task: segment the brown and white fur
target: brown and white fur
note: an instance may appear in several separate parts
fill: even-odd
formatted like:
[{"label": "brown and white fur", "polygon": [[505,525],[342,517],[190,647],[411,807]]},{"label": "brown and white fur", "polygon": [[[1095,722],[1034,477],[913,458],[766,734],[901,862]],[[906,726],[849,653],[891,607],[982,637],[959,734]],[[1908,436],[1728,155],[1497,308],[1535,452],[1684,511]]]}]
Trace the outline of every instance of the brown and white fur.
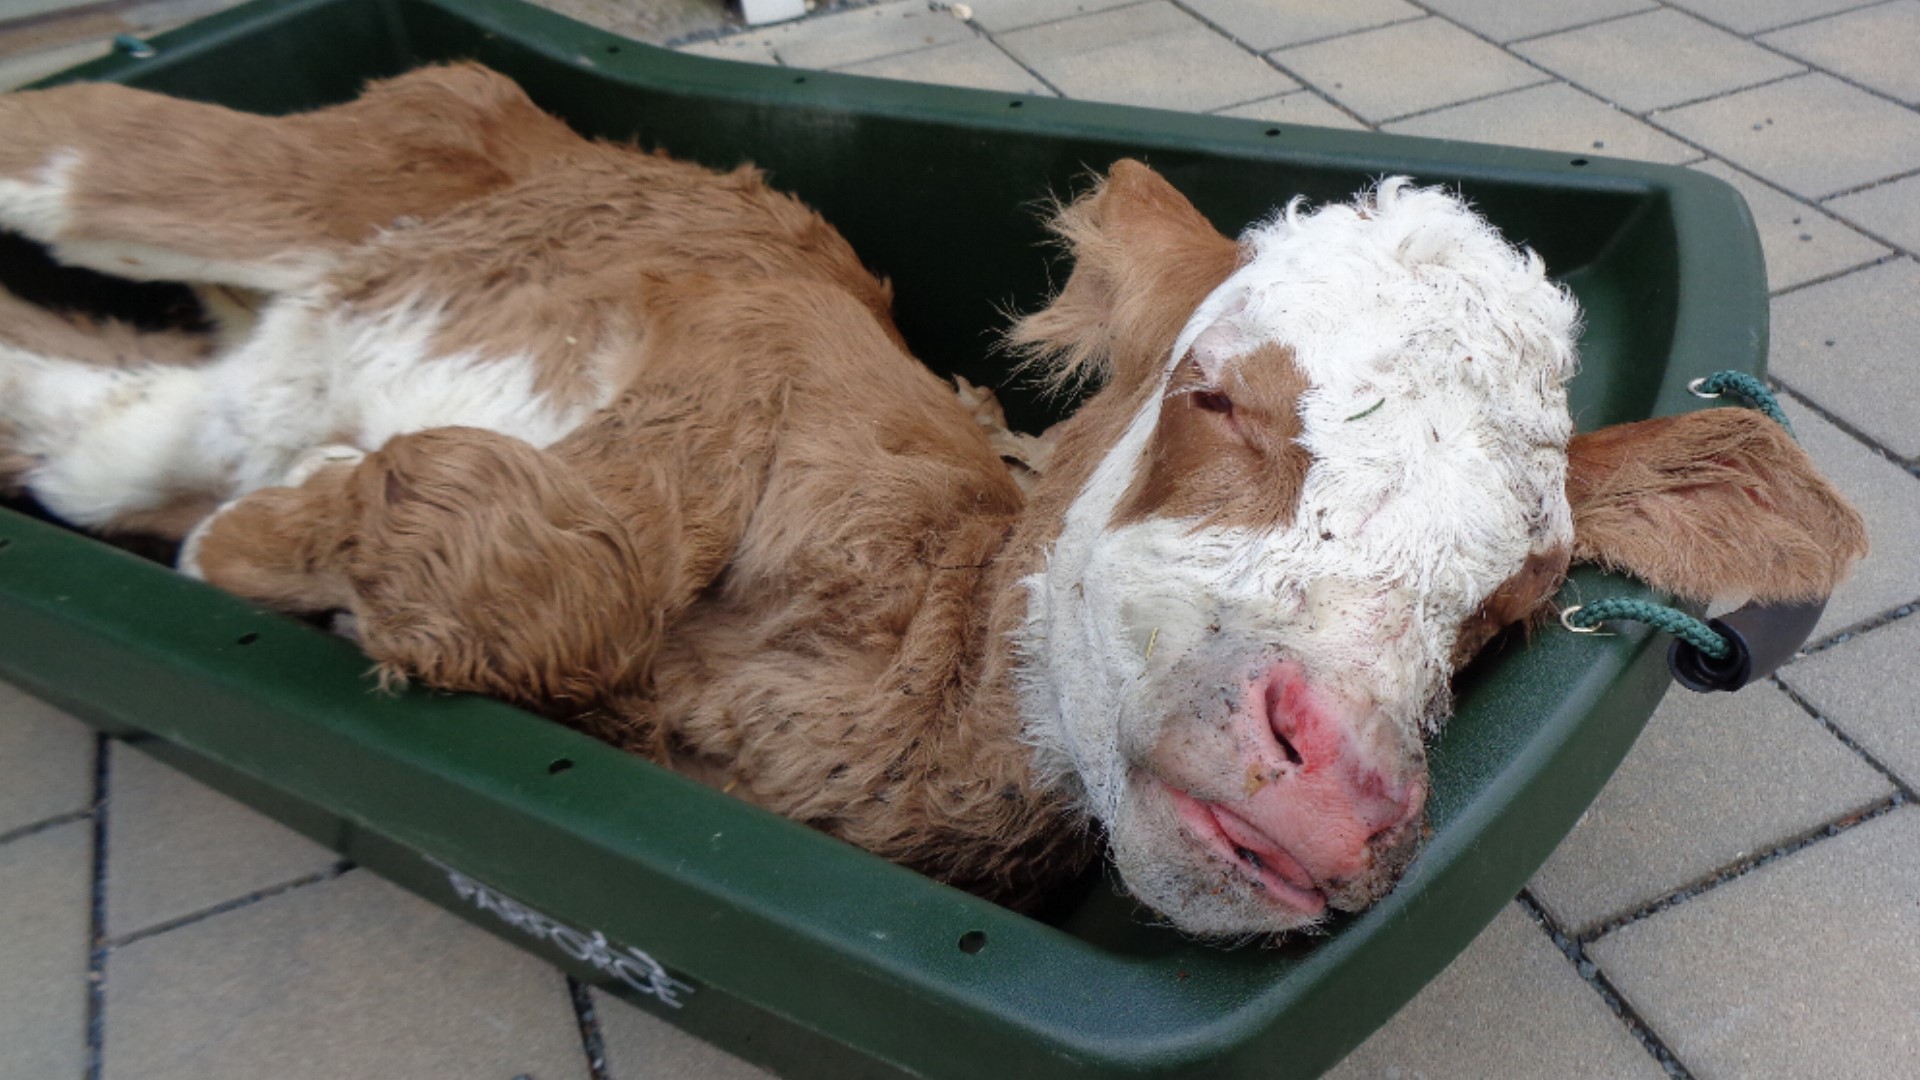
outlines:
[{"label": "brown and white fur", "polygon": [[1013,331],[1062,378],[1106,383],[1053,437],[1049,467],[1025,499],[964,406],[904,350],[882,285],[829,226],[747,168],[724,174],[575,136],[496,74],[455,65],[375,84],[354,104],[273,120],[98,84],[0,98],[0,220],[75,266],[263,293],[257,323],[200,346],[10,305],[0,335],[0,477],[80,526],[184,538],[182,569],[256,601],[293,612],[347,611],[365,649],[389,675],[497,695],[575,724],[955,885],[1020,905],[1085,864],[1097,820],[1129,890],[1185,930],[1228,935],[1292,929],[1387,890],[1418,844],[1427,782],[1421,738],[1445,717],[1448,675],[1497,631],[1546,603],[1573,557],[1616,565],[1687,595],[1824,595],[1865,548],[1859,522],[1768,421],[1726,409],[1572,436],[1563,393],[1574,366],[1574,303],[1455,197],[1390,181],[1349,206],[1288,210],[1231,242],[1145,166],[1123,161],[1056,220],[1077,262],[1062,295]]}]

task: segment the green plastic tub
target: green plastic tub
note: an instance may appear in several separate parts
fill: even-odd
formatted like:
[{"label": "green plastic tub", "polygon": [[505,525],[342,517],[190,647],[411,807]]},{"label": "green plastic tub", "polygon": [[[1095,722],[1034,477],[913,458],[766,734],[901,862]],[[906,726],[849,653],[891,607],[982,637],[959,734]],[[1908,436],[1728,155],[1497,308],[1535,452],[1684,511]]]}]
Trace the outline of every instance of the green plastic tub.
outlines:
[{"label": "green plastic tub", "polygon": [[[1047,922],[1014,915],[512,708],[467,696],[377,693],[352,645],[181,578],[161,566],[11,511],[0,511],[0,676],[153,750],[449,909],[732,1052],[794,1077],[1312,1076],[1339,1060],[1443,968],[1511,898],[1588,805],[1636,736],[1668,682],[1659,644],[1645,633],[1576,638],[1553,628],[1501,647],[1459,676],[1459,713],[1431,749],[1433,838],[1395,893],[1323,936],[1227,951],[1154,927],[1097,874]],[[1459,186],[1512,239],[1534,246],[1585,305],[1584,366],[1571,391],[1581,428],[1697,407],[1686,381],[1717,369],[1762,371],[1767,313],[1761,254],[1745,207],[1730,187],[1685,169],[922,86],[682,56],[625,41],[507,0],[261,0],[61,77],[107,79],[252,110],[287,113],[353,98],[364,81],[435,61],[474,57],[515,78],[544,106],[592,135],[637,140],[716,167],[752,161],[822,211],[897,289],[899,326],[933,368],[1000,387],[1014,423],[1037,429],[1059,409],[1012,385],[992,343],[1007,307],[1031,310],[1066,271],[1042,245],[1041,205],[1124,155],[1146,159],[1231,234],[1295,194],[1338,200],[1386,173]],[[1568,587],[1584,599],[1643,592],[1631,582],[1581,571]],[[12,259],[14,285],[43,294],[72,286]]]}]

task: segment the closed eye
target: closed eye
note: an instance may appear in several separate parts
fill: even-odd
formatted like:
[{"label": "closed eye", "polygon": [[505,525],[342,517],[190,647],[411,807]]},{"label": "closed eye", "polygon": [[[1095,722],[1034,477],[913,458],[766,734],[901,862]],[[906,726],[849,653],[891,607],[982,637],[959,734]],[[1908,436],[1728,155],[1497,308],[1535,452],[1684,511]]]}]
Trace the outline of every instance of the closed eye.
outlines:
[{"label": "closed eye", "polygon": [[1189,396],[1195,407],[1231,417],[1234,411],[1233,401],[1226,395],[1215,391],[1193,391]]}]

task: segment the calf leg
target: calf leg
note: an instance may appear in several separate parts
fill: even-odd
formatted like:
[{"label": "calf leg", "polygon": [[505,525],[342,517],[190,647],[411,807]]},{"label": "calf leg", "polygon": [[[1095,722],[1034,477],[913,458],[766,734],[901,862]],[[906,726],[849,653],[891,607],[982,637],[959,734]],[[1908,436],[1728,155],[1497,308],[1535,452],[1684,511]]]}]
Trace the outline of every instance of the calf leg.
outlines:
[{"label": "calf leg", "polygon": [[[258,602],[296,612],[343,608],[351,614],[363,647],[389,678],[417,678],[439,688],[487,693],[548,713],[577,718],[643,688],[665,624],[726,565],[751,510],[770,435],[742,438],[726,457],[731,479],[716,483],[651,467],[616,472],[478,428],[439,428],[398,437],[362,461],[323,462],[299,486],[262,489],[229,504],[197,531],[184,550],[181,569]],[[687,449],[668,420],[620,448],[627,459],[683,459]]]},{"label": "calf leg", "polygon": [[176,539],[217,504],[223,489],[224,466],[203,445],[212,372],[204,364],[209,342],[192,334],[139,332],[122,324],[57,315],[0,292],[0,490],[28,489],[51,511],[76,524],[108,531],[142,531]]},{"label": "calf leg", "polygon": [[111,84],[85,83],[0,96],[0,225],[48,245],[62,261],[125,277],[221,284],[273,292],[288,291],[313,280],[339,252],[409,219],[424,219],[516,181],[583,143],[563,125],[538,110],[511,81],[474,65],[425,69],[373,85],[355,102],[291,117],[268,118]]}]

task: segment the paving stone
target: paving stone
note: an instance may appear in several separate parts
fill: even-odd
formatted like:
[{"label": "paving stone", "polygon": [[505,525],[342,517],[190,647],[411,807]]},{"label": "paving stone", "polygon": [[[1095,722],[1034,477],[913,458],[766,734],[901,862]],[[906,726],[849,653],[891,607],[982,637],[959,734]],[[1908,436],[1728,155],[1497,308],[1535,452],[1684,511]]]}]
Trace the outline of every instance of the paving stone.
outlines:
[{"label": "paving stone", "polygon": [[679,47],[676,51],[713,58],[760,64],[778,64],[769,35],[765,33],[740,34],[687,44]]},{"label": "paving stone", "polygon": [[1818,72],[1655,114],[1653,121],[1797,195],[1817,199],[1920,169],[1920,115]]},{"label": "paving stone", "polygon": [[1599,154],[1675,165],[1702,157],[1701,153],[1598,99],[1565,84],[1551,83],[1432,112],[1383,126],[1383,130],[1402,134],[1553,150],[1574,154]]},{"label": "paving stone", "polygon": [[1327,1080],[1363,1080],[1433,1078],[1607,1077],[1616,1080],[1661,1080],[1666,1075],[1527,914],[1511,904],[1451,965],[1386,1025],[1327,1075]]},{"label": "paving stone", "polygon": [[1890,253],[1888,248],[1864,236],[1815,207],[1783,193],[1720,161],[1710,160],[1694,167],[1734,186],[1745,199],[1753,215],[1763,247],[1769,287],[1776,292],[1876,260]]},{"label": "paving stone", "polygon": [[794,67],[826,69],[896,54],[973,39],[976,33],[963,21],[946,12],[931,10],[924,0],[901,0],[786,24],[759,32],[782,63]]},{"label": "paving stone", "polygon": [[1140,0],[967,0],[975,24],[993,33],[997,33],[1089,14],[1134,4]]},{"label": "paving stone", "polygon": [[1802,66],[1683,13],[1662,9],[1528,41],[1512,47],[1515,52],[1630,111],[1643,112],[1721,94],[1804,71]]},{"label": "paving stone", "polygon": [[714,0],[648,0],[642,5],[629,0],[531,0],[537,5],[582,22],[628,37],[652,43],[662,43],[728,25],[724,6]]},{"label": "paving stone", "polygon": [[1298,89],[1298,83],[1168,3],[1149,3],[998,35],[998,42],[1070,98],[1192,111],[1206,111]]},{"label": "paving stone", "polygon": [[33,16],[43,16],[57,14],[64,10],[82,6],[77,0],[8,0],[4,10],[4,18],[9,19],[21,19]]},{"label": "paving stone", "polygon": [[1910,786],[1920,785],[1920,706],[1912,685],[1913,661],[1920,653],[1920,617],[1909,615],[1793,663],[1781,671],[1780,678]]},{"label": "paving stone", "polygon": [[1271,55],[1283,67],[1367,120],[1374,123],[1542,82],[1547,77],[1501,50],[1440,19],[1427,19],[1363,32],[1330,41],[1282,50]]},{"label": "paving stone", "polygon": [[1353,130],[1366,130],[1365,126],[1349,114],[1309,91],[1300,91],[1217,110],[1216,115]]},{"label": "paving stone", "polygon": [[336,854],[127,745],[114,742],[110,754],[107,838],[107,933],[114,939],[232,900],[326,870],[337,862]]},{"label": "paving stone", "polygon": [[588,1076],[578,1028],[561,974],[495,937],[360,870],[333,880],[304,887],[117,948],[109,957],[105,983],[104,1080],[293,1080],[347,1077],[556,1080]]},{"label": "paving stone", "polygon": [[1920,104],[1920,60],[1915,51],[1920,45],[1920,0],[1896,1],[1781,30],[1759,39],[1765,44],[1831,72],[1910,104]]},{"label": "paving stone", "polygon": [[1824,204],[1826,209],[1900,246],[1910,253],[1920,253],[1920,174],[1831,200]]},{"label": "paving stone", "polygon": [[0,835],[58,816],[87,809],[94,799],[95,739],[91,730],[79,721],[5,683],[0,683]]},{"label": "paving stone", "polygon": [[1888,1078],[1920,1076],[1920,1025],[1916,1025],[1913,986],[1920,981],[1920,903],[1916,903],[1913,868],[1920,865],[1920,810],[1909,808],[1889,813],[1603,938],[1587,949],[1629,1003],[1697,1077],[1760,1080],[1815,1077]]},{"label": "paving stone", "polygon": [[1187,6],[1246,45],[1261,51],[1333,37],[1394,22],[1419,18],[1427,13],[1403,0],[1188,0]]},{"label": "paving stone", "polygon": [[671,1078],[698,1078],[702,1080],[771,1080],[772,1074],[687,1033],[637,1007],[596,989],[590,991],[603,1038],[608,1074],[612,1080],[667,1080]]},{"label": "paving stone", "polygon": [[1822,472],[1862,515],[1873,548],[1836,591],[1812,637],[1816,641],[1920,598],[1920,480],[1789,397],[1781,402],[1793,424],[1799,441]]},{"label": "paving stone", "polygon": [[11,90],[105,55],[112,50],[111,41],[105,39],[75,43],[58,48],[17,56],[12,56],[0,61],[0,92]]},{"label": "paving stone", "polygon": [[925,83],[1006,91],[1012,93],[1054,96],[1053,92],[990,41],[978,39],[870,61],[838,68],[841,72]]},{"label": "paving stone", "polygon": [[1039,65],[1062,58],[1175,34],[1207,30],[1204,24],[1165,0],[1146,2],[997,35],[998,42],[1015,56],[1029,64]]},{"label": "paving stone", "polygon": [[1908,389],[1916,372],[1916,342],[1920,342],[1920,308],[1913,300],[1920,295],[1920,262],[1899,258],[1774,298],[1770,370],[1776,377],[1905,459],[1920,457],[1920,397]]},{"label": "paving stone", "polygon": [[83,819],[0,844],[0,956],[0,1077],[15,1080],[85,1076],[92,861],[92,823]]},{"label": "paving stone", "polygon": [[1760,684],[1738,694],[1702,695],[1672,688],[1611,781],[1532,881],[1534,895],[1565,929],[1581,934],[1734,864],[1892,796],[1894,787],[1778,689]]},{"label": "paving stone", "polygon": [[1685,9],[1736,33],[1749,34],[1772,29],[1875,3],[1880,0],[1666,0],[1674,7]]},{"label": "paving stone", "polygon": [[1561,0],[1549,3],[1515,3],[1511,0],[1425,0],[1425,7],[1495,41],[1505,43],[1657,7],[1651,0]]}]

